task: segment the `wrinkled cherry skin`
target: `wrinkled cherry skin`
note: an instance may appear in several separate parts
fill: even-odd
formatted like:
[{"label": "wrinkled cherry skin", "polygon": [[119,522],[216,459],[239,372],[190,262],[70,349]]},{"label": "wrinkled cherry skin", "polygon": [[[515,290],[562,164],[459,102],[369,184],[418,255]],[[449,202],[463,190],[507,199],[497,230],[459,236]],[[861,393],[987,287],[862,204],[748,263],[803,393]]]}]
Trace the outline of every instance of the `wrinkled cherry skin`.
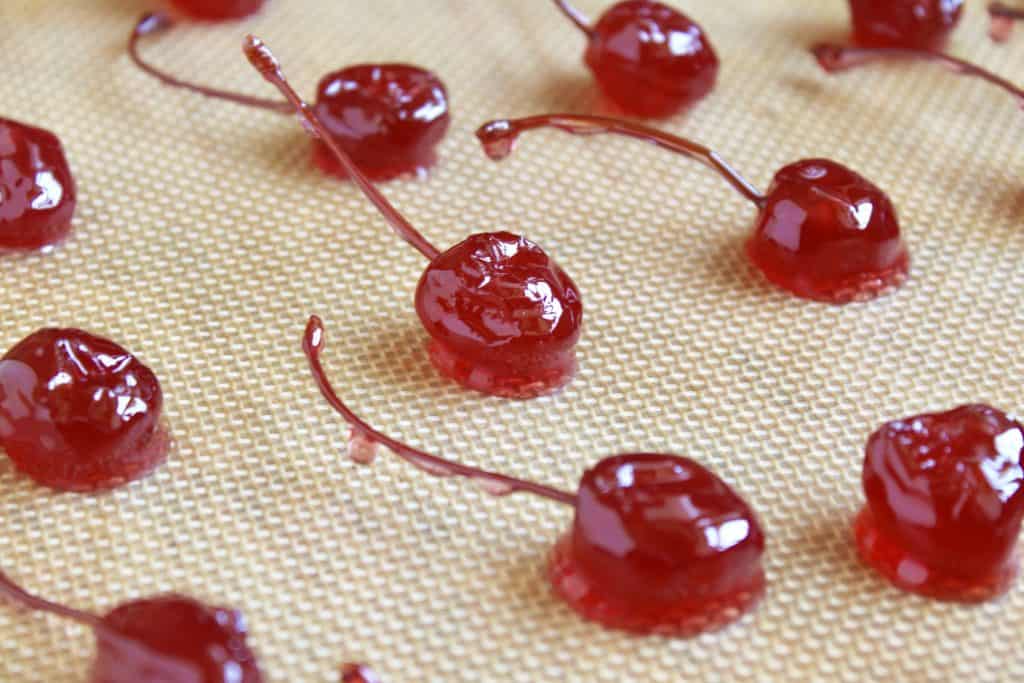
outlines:
[{"label": "wrinkled cherry skin", "polygon": [[603,94],[618,108],[630,115],[655,118],[668,117],[695,103],[711,91],[717,78],[718,59],[702,28],[686,16],[663,4],[646,0],[627,0],[612,7],[596,22],[585,56],[585,62],[592,71]]},{"label": "wrinkled cherry skin", "polygon": [[148,474],[165,460],[169,439],[159,423],[163,399],[160,385],[154,373],[118,344],[80,330],[48,328],[35,332],[12,348],[0,361],[0,444],[16,467],[40,484],[63,491],[89,491],[115,487]]},{"label": "wrinkled cherry skin", "polygon": [[417,313],[432,339],[431,357],[440,370],[465,386],[494,395],[516,398],[526,398],[549,393],[568,382],[575,368],[574,346],[580,337],[583,311],[581,295],[572,280],[539,246],[521,236],[505,232],[475,234],[433,259],[418,284],[415,298]]},{"label": "wrinkled cherry skin", "polygon": [[211,21],[242,18],[258,12],[264,5],[266,0],[172,0],[172,4],[179,10],[192,18]]},{"label": "wrinkled cherry skin", "polygon": [[608,626],[637,632],[688,635],[717,628],[731,622],[756,603],[763,592],[764,578],[760,562],[765,542],[761,528],[749,506],[716,475],[692,460],[672,455],[634,454],[606,458],[585,473],[579,486],[575,517],[571,532],[556,548],[549,571],[556,590],[583,616]]},{"label": "wrinkled cherry skin", "polygon": [[854,32],[854,41],[861,45],[871,47],[895,47],[929,49],[941,47],[961,18],[964,0],[849,0]]},{"label": "wrinkled cherry skin", "polygon": [[56,244],[69,233],[76,204],[76,187],[59,139],[48,131],[6,119],[0,119],[0,250],[37,250]]},{"label": "wrinkled cherry skin", "polygon": [[107,637],[99,630],[97,653],[90,683],[262,683],[262,677],[254,654],[246,643],[247,633],[243,616],[235,610],[207,606],[191,598],[174,594],[130,602],[116,608],[103,618],[103,624],[131,640],[126,642]]},{"label": "wrinkled cherry skin", "polygon": [[[339,144],[372,180],[387,180],[406,173],[418,173],[436,164],[435,148],[447,132],[450,122],[448,96],[444,85],[436,75],[419,67],[401,64],[354,65],[327,75],[319,83],[314,111]],[[322,142],[316,141],[315,154],[318,165],[326,172],[341,177],[346,175],[329,150]]]},{"label": "wrinkled cherry skin", "polygon": [[1017,573],[1018,563],[1015,550],[1024,514],[1024,426],[1000,411],[986,405],[967,405],[942,413],[920,415],[885,424],[869,438],[862,478],[868,505],[856,524],[858,547],[864,559],[900,587],[932,597],[969,601],[986,599],[1006,590]]},{"label": "wrinkled cherry skin", "polygon": [[906,279],[909,268],[909,255],[901,237],[896,211],[885,193],[866,179],[836,162],[824,159],[810,159],[787,165],[776,174],[747,246],[748,256],[769,280],[798,296],[833,303],[870,299],[898,286]]}]

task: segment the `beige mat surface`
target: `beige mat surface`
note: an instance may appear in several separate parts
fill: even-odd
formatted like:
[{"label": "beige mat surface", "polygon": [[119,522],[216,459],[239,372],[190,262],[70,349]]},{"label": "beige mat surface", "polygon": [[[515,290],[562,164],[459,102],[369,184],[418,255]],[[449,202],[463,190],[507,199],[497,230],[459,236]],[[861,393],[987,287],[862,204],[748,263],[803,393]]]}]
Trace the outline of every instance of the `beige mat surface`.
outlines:
[{"label": "beige mat surface", "polygon": [[[841,0],[687,0],[679,3],[708,29],[723,62],[718,88],[700,107],[663,125],[713,145],[761,187],[781,165],[808,156],[831,156],[877,181],[896,201],[914,260],[912,279],[899,293],[874,303],[839,308],[796,300],[770,287],[746,263],[739,248],[752,220],[752,208],[703,167],[631,141],[535,133],[502,165],[485,160],[471,133],[490,116],[591,109],[595,97],[580,61],[583,40],[546,0],[272,0],[263,15],[241,25],[187,28],[149,45],[148,54],[175,72],[262,95],[274,94],[245,64],[237,46],[244,31],[256,31],[272,45],[299,89],[310,94],[324,72],[360,60],[405,60],[435,69],[449,85],[455,114],[439,167],[426,181],[389,183],[385,191],[430,238],[443,247],[479,230],[520,230],[545,246],[580,285],[587,308],[579,377],[560,395],[530,402],[508,402],[468,393],[440,379],[429,364],[410,299],[425,262],[392,234],[358,192],[312,170],[308,142],[293,121],[163,88],[131,67],[122,46],[144,0],[4,0],[0,6],[0,114],[47,127],[61,135],[80,185],[74,237],[50,256],[0,260],[0,348],[47,324],[80,326],[116,339],[141,356],[162,378],[175,445],[167,465],[153,477],[106,496],[55,495],[30,483],[0,457],[0,555],[4,568],[38,593],[98,611],[130,598],[174,589],[243,608],[271,682],[333,682],[341,660],[367,660],[389,681],[647,682],[708,681],[1009,681],[1024,678],[1024,585],[993,604],[966,608],[903,595],[857,564],[848,524],[862,500],[859,475],[864,440],[882,420],[978,400],[1023,412],[1024,114],[1000,92],[927,65],[871,68],[829,79],[801,48],[815,39],[844,37],[847,13]],[[330,337],[325,359],[339,389],[375,424],[414,445],[571,489],[585,466],[617,451],[660,450],[689,455],[713,467],[750,500],[768,532],[768,595],[757,613],[721,633],[687,640],[630,637],[583,622],[553,597],[543,579],[543,556],[570,520],[570,510],[527,496],[495,501],[465,482],[433,480],[389,457],[363,469],[342,458],[345,428],[318,397],[299,348],[303,323],[312,311],[324,317]],[[73,624],[1,608],[0,682],[82,682],[93,640]],[[982,2],[972,2],[950,48],[1019,81],[1024,31],[1006,48],[987,41]],[[603,0],[578,0],[591,15],[608,6]]]}]

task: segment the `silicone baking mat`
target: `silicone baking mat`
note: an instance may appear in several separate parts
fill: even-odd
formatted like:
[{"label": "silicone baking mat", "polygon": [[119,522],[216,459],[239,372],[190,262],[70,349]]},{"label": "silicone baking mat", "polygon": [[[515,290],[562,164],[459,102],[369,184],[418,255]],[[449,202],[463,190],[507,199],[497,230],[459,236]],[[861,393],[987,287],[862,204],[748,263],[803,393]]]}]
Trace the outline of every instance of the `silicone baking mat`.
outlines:
[{"label": "silicone baking mat", "polygon": [[[388,183],[384,191],[437,245],[451,245],[473,231],[522,231],[545,246],[579,284],[587,307],[579,376],[558,396],[515,403],[469,393],[441,379],[430,366],[410,299],[425,261],[393,234],[355,188],[324,177],[310,165],[310,144],[293,120],[164,88],[131,67],[123,47],[143,0],[3,0],[0,8],[1,114],[45,126],[62,136],[81,191],[73,238],[51,255],[0,260],[0,348],[47,324],[79,326],[118,339],[155,369],[163,383],[175,447],[157,475],[105,496],[58,495],[36,486],[0,459],[0,554],[4,568],[35,592],[98,611],[130,598],[174,589],[244,609],[270,681],[335,682],[341,660],[367,661],[389,682],[430,681],[1010,681],[1024,676],[1024,587],[978,608],[944,604],[902,594],[856,562],[848,525],[862,500],[859,475],[865,437],[883,420],[979,400],[1021,412],[1024,264],[1024,114],[1000,91],[929,65],[875,66],[835,77],[823,76],[803,47],[817,39],[844,39],[848,16],[841,0],[688,0],[678,5],[705,25],[723,61],[719,84],[707,101],[663,126],[711,144],[763,188],[778,167],[809,155],[835,158],[878,182],[895,200],[914,259],[912,280],[896,294],[866,305],[835,307],[796,300],[767,285],[740,253],[753,209],[701,166],[634,141],[533,133],[503,165],[486,160],[471,133],[487,118],[555,110],[591,111],[596,99],[581,59],[583,38],[544,0],[271,0],[263,15],[241,24],[185,27],[144,47],[150,58],[179,74],[265,96],[275,95],[244,62],[238,43],[247,30],[265,37],[305,94],[329,70],[358,61],[410,61],[436,70],[449,85],[455,118],[438,167],[426,180]],[[675,451],[710,465],[748,498],[767,529],[769,591],[759,610],[723,632],[689,640],[632,637],[582,621],[552,595],[542,576],[546,552],[570,521],[571,510],[525,495],[496,501],[466,482],[432,479],[384,454],[372,469],[343,458],[345,427],[319,398],[298,345],[306,317],[315,311],[328,326],[327,366],[341,392],[374,424],[416,446],[568,488],[599,457],[631,450]],[[85,680],[93,639],[74,624],[0,608],[0,681],[61,683]],[[1014,79],[1024,58],[1024,32],[1006,47],[989,42],[982,2],[971,2],[950,48]],[[577,0],[592,16],[607,7],[603,0]]]}]

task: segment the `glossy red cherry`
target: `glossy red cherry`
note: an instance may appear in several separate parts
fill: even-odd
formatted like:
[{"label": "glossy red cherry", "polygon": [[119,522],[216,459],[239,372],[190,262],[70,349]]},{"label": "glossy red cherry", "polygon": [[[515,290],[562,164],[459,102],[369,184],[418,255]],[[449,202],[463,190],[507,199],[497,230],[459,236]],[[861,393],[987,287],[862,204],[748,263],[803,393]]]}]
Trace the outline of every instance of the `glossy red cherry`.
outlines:
[{"label": "glossy red cherry", "polygon": [[40,484],[64,491],[89,491],[112,488],[144,476],[164,462],[170,440],[160,423],[163,394],[154,373],[120,345],[80,330],[47,328],[37,331],[9,350],[0,361],[0,445],[17,468]]},{"label": "glossy red cherry", "polygon": [[592,72],[602,92],[613,105],[625,114],[653,118],[668,117],[697,102],[712,90],[716,81],[719,63],[715,52],[702,28],[688,17],[666,5],[648,0],[625,0],[614,5],[593,26],[565,0],[555,0],[556,4],[589,38],[584,60]]},{"label": "glossy red cherry", "polygon": [[219,20],[243,18],[259,11],[265,5],[265,0],[171,0],[174,7],[193,18],[204,20]]},{"label": "glossy red cherry", "polygon": [[557,114],[512,120],[491,121],[476,132],[488,155],[497,160],[508,156],[521,132],[548,126],[579,135],[611,133],[637,138],[690,157],[716,170],[743,196],[759,208],[754,230],[746,249],[751,260],[772,282],[800,297],[837,304],[870,299],[898,286],[908,277],[909,257],[901,239],[896,214],[887,196],[869,181],[835,162],[822,159],[800,161],[780,169],[767,195],[762,195],[715,152],[696,143],[631,122],[599,117]]},{"label": "glossy red cherry", "polygon": [[750,610],[764,592],[764,578],[760,563],[765,537],[748,505],[714,474],[691,460],[672,455],[628,454],[604,459],[583,475],[577,494],[453,462],[410,447],[373,429],[344,404],[332,387],[319,360],[325,343],[322,323],[314,316],[307,327],[303,343],[316,383],[325,399],[351,425],[350,456],[362,465],[371,463],[376,445],[382,445],[411,464],[434,476],[458,476],[474,480],[493,496],[527,492],[575,507],[573,530],[554,548],[548,572],[556,592],[578,613],[605,626],[640,633],[686,636],[721,627]]},{"label": "glossy red cherry", "polygon": [[574,346],[579,337],[582,320],[582,300],[574,283],[537,245],[520,236],[504,232],[475,234],[443,253],[433,246],[391,205],[327,131],[323,123],[291,88],[269,50],[257,39],[249,37],[245,50],[252,64],[289,99],[308,126],[325,143],[343,169],[377,207],[398,234],[431,261],[417,287],[416,309],[431,338],[430,356],[438,370],[466,387],[493,395],[512,398],[530,398],[555,391],[570,380],[575,368]]},{"label": "glossy red cherry", "polygon": [[103,618],[31,595],[0,571],[0,596],[27,609],[54,614],[92,628],[97,638],[96,654],[89,683],[263,683],[255,655],[246,643],[247,632],[243,616],[235,610],[208,606],[186,596],[166,595],[129,602],[117,607]]},{"label": "glossy red cherry", "polygon": [[[436,147],[447,133],[450,123],[448,95],[444,85],[436,75],[419,67],[403,64],[363,64],[348,67],[328,74],[320,82],[314,109],[332,139],[345,151],[368,177],[381,182],[409,174],[421,175],[436,163]],[[209,97],[285,114],[292,114],[292,106],[286,101],[264,99],[195,84],[179,79],[156,68],[143,59],[137,46],[142,37],[164,31],[173,26],[172,20],[163,13],[144,15],[137,24],[129,42],[129,54],[139,68],[168,85],[186,89]],[[336,162],[332,153],[321,139],[314,142],[314,160],[321,169],[330,174],[345,178],[350,175]]]},{"label": "glossy red cherry", "polygon": [[51,132],[7,119],[0,118],[0,251],[19,251],[43,249],[59,243],[70,231],[72,219],[76,205],[76,187],[59,139]]},{"label": "glossy red cherry", "polygon": [[872,566],[900,588],[936,598],[966,601],[984,600],[1004,592],[1016,576],[1019,563],[1015,551],[1024,513],[1024,426],[995,408],[984,405],[966,405],[944,413],[926,414],[886,423],[868,439],[862,479],[868,503],[856,522],[856,539],[861,556]]},{"label": "glossy red cherry", "polygon": [[1015,21],[1024,20],[1024,8],[1014,8],[1006,5],[1000,2],[994,2],[989,5],[988,9],[991,20],[990,35],[992,39],[998,42],[1004,42],[1010,38]]},{"label": "glossy red cherry", "polygon": [[827,43],[823,43],[812,46],[811,51],[821,67],[828,73],[832,74],[859,66],[872,61],[889,59],[929,61],[940,65],[957,74],[979,79],[997,87],[1014,97],[1019,105],[1024,109],[1024,90],[1005,79],[965,60],[936,51],[905,48],[869,48],[853,47]]},{"label": "glossy red cherry", "polygon": [[964,0],[849,0],[855,42],[863,46],[878,47],[934,48],[942,45],[961,18]]},{"label": "glossy red cherry", "polygon": [[373,670],[364,665],[356,663],[349,663],[342,666],[341,675],[341,683],[381,683],[381,679],[376,674]]}]

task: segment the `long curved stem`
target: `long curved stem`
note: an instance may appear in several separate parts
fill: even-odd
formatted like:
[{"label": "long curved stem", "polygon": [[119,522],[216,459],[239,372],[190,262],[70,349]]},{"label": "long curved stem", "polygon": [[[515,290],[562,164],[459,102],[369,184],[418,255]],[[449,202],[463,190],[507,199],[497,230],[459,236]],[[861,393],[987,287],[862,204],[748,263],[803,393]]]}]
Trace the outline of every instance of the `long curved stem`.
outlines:
[{"label": "long curved stem", "polygon": [[988,10],[991,19],[990,34],[993,40],[1000,42],[1004,42],[1008,40],[1012,32],[1014,22],[1020,20],[1024,20],[1024,8],[1021,9],[1010,7],[1000,2],[994,2],[989,5]]},{"label": "long curved stem", "polygon": [[885,59],[915,59],[935,62],[959,74],[980,79],[998,87],[1017,99],[1020,105],[1024,107],[1024,90],[1005,79],[967,61],[939,52],[923,49],[901,48],[869,48],[824,43],[812,46],[811,51],[822,68],[830,74],[850,69],[874,60]]},{"label": "long curved stem", "polygon": [[62,605],[31,594],[18,585],[0,569],[0,597],[4,597],[17,604],[32,610],[53,614],[70,619],[92,628],[100,628],[101,620],[92,614]]},{"label": "long curved stem", "polygon": [[279,63],[266,45],[259,39],[249,34],[243,44],[243,50],[252,65],[266,80],[279,89],[304,124],[307,131],[326,145],[349,176],[378,209],[399,236],[432,261],[440,255],[440,251],[412,226],[405,218],[374,185],[336,141],[309,106],[292,87],[283,73]]},{"label": "long curved stem", "polygon": [[166,14],[156,12],[143,15],[136,24],[130,37],[128,45],[128,51],[131,59],[140,69],[169,86],[186,89],[207,97],[229,101],[241,105],[259,108],[285,114],[292,112],[291,106],[287,101],[271,100],[228,91],[192,83],[178,78],[161,70],[144,60],[139,50],[139,42],[142,37],[157,34],[167,30],[174,26],[173,20]]},{"label": "long curved stem", "polygon": [[312,316],[308,322],[303,339],[303,350],[306,355],[314,378],[323,397],[350,425],[355,432],[368,441],[384,446],[406,461],[431,475],[444,477],[455,476],[468,478],[482,484],[487,491],[495,495],[506,495],[518,492],[526,492],[573,506],[576,500],[573,494],[544,485],[465,465],[439,457],[411,447],[378,431],[364,421],[347,407],[330,384],[320,359],[325,341],[322,321],[316,316]]},{"label": "long curved stem", "polygon": [[760,208],[765,206],[767,199],[714,151],[697,143],[640,124],[618,119],[587,115],[554,114],[514,119],[504,119],[487,122],[476,133],[488,155],[495,160],[503,159],[510,154],[519,135],[525,131],[548,127],[579,135],[614,134],[623,135],[652,143],[660,147],[695,159],[715,170],[737,191]]},{"label": "long curved stem", "polygon": [[593,37],[594,31],[588,18],[566,0],[554,0],[556,5],[564,15],[584,33],[589,38]]}]

